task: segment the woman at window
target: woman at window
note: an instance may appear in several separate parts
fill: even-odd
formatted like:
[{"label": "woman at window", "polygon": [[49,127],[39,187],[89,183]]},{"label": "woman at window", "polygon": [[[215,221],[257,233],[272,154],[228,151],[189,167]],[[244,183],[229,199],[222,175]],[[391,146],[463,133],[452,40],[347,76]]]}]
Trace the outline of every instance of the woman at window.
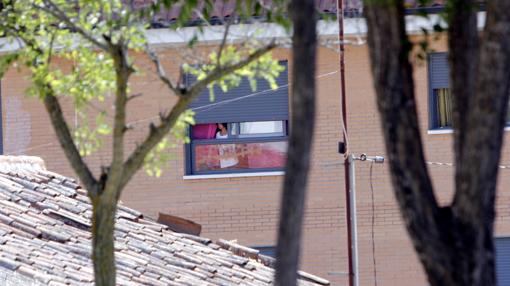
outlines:
[{"label": "woman at window", "polygon": [[[227,168],[235,166],[239,163],[236,153],[236,149],[235,144],[221,144],[219,146],[220,164],[220,168]],[[217,123],[216,139],[228,139],[228,123]]]}]

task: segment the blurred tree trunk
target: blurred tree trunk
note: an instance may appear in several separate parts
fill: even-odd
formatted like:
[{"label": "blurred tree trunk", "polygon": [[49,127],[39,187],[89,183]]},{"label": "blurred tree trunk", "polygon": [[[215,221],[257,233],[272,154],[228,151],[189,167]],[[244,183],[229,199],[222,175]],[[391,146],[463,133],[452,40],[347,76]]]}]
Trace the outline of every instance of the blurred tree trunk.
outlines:
[{"label": "blurred tree trunk", "polygon": [[453,96],[455,166],[455,194],[451,205],[441,207],[437,202],[425,161],[416,111],[413,76],[413,68],[410,61],[412,45],[406,35],[403,0],[365,0],[365,12],[368,28],[368,42],[377,100],[394,189],[408,232],[431,285],[495,285],[493,235],[494,209],[498,169],[509,96],[510,60],[510,1],[501,0],[487,1],[487,20],[480,42],[476,24],[477,1],[467,0],[450,1],[448,9],[449,33],[450,86]]},{"label": "blurred tree trunk", "polygon": [[290,126],[291,128],[288,153],[281,205],[280,222],[278,236],[275,284],[285,286],[296,285],[297,271],[299,260],[301,233],[310,157],[315,115],[315,76],[316,54],[316,17],[314,0],[295,0],[290,3],[290,11],[294,29],[293,38],[293,57],[291,111],[292,116]]}]

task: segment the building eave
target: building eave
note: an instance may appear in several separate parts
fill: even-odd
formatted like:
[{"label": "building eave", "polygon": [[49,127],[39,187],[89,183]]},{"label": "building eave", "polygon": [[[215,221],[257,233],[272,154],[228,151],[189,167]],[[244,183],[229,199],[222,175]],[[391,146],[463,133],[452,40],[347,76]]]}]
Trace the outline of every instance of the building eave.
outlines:
[{"label": "building eave", "polygon": [[[203,27],[201,31],[198,27],[186,27],[175,30],[171,29],[150,29],[146,31],[147,39],[150,45],[157,46],[177,46],[186,44],[195,38],[202,45],[213,45],[219,43],[222,39],[225,26],[218,25]],[[291,34],[278,24],[260,22],[262,23],[240,24],[231,26],[228,41],[233,43],[240,42],[248,38],[255,38],[260,40],[274,39],[281,40],[290,39]],[[423,34],[423,31],[434,32],[434,26],[439,23],[442,27],[446,27],[446,24],[439,14],[431,14],[427,16],[409,15],[406,16],[406,25],[407,33],[411,35],[418,35]],[[359,37],[363,38],[366,34],[367,28],[364,18],[346,18],[344,21],[344,33],[345,37]],[[337,37],[339,28],[337,21],[320,20],[317,26],[317,30],[320,37],[326,38]],[[16,41],[9,41],[5,38],[0,38],[0,54],[12,52],[20,48],[20,42]],[[485,24],[486,12],[478,12],[478,27],[481,31]]]}]

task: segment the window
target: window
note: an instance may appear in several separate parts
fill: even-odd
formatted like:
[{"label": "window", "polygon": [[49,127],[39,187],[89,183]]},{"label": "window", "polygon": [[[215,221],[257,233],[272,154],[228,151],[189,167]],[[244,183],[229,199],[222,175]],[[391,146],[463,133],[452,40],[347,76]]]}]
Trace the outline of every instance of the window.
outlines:
[{"label": "window", "polygon": [[196,125],[191,128],[192,135],[191,150],[191,169],[193,174],[216,173],[247,171],[261,171],[280,170],[284,167],[287,145],[286,121],[275,121],[267,122],[247,122],[215,123],[200,124]]},{"label": "window", "polygon": [[[277,78],[278,89],[272,90],[264,79],[257,81],[257,91],[252,91],[247,80],[243,80],[239,87],[232,89],[225,93],[218,89],[214,90],[216,101],[210,102],[208,90],[203,92],[190,106],[195,112],[196,125],[189,127],[191,143],[186,145],[186,175],[194,175],[275,171],[281,171],[284,167],[288,142],[288,85],[287,72],[286,70]],[[279,64],[286,66],[286,61]],[[186,79],[193,81],[192,77]]]},{"label": "window", "polygon": [[452,102],[451,93],[449,87],[449,70],[447,57],[447,53],[431,53],[428,58],[430,95],[429,98],[429,129],[452,128]]},{"label": "window", "polygon": [[[428,58],[429,76],[429,129],[452,129],[452,97],[449,85],[449,69],[447,55],[447,53],[431,53]],[[510,125],[510,108],[507,117],[507,125]]]},{"label": "window", "polygon": [[495,239],[495,259],[496,277],[497,285],[510,285],[510,237],[500,237]]}]

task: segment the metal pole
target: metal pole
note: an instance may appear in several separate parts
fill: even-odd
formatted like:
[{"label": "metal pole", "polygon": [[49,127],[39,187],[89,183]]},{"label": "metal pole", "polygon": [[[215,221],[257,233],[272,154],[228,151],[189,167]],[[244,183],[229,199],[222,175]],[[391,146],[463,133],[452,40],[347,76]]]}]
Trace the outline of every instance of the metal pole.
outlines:
[{"label": "metal pole", "polygon": [[352,227],[351,236],[351,246],[352,250],[351,251],[352,255],[351,260],[352,260],[353,282],[354,286],[359,286],[359,276],[358,253],[358,242],[357,231],[356,198],[355,162],[356,158],[354,154],[350,154],[348,158],[349,164],[349,190],[350,198],[349,203],[350,209],[351,229]]},{"label": "metal pole", "polygon": [[350,222],[352,231],[351,232],[350,241],[353,242],[349,245],[351,246],[350,250],[351,254],[349,264],[352,265],[352,279],[349,283],[353,283],[353,286],[359,286],[359,267],[358,244],[357,221],[356,196],[356,185],[355,162],[356,160],[363,161],[369,161],[380,164],[384,163],[384,156],[367,156],[366,154],[362,154],[358,157],[351,153],[348,157],[349,183],[349,193],[348,191],[349,198],[348,209],[350,209]]}]

